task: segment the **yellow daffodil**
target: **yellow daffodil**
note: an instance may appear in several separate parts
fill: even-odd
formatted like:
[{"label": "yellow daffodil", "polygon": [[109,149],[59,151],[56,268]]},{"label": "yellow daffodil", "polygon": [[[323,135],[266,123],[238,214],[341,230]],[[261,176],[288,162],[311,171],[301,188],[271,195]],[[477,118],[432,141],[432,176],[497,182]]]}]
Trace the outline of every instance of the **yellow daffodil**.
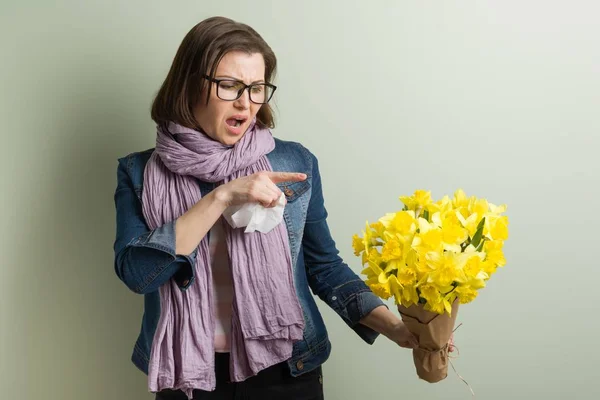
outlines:
[{"label": "yellow daffodil", "polygon": [[419,218],[419,238],[420,242],[419,245],[427,251],[436,251],[441,250],[443,233],[440,227],[422,218]]},{"label": "yellow daffodil", "polygon": [[418,268],[419,255],[417,250],[414,247],[415,240],[414,242],[413,240],[413,245],[410,246],[409,250],[405,252],[406,256],[404,259],[404,261],[407,267],[410,268],[417,270]]},{"label": "yellow daffodil", "polygon": [[420,290],[420,296],[425,299],[428,303],[438,303],[442,301],[441,295],[438,289],[432,284],[425,284],[419,288]]},{"label": "yellow daffodil", "polygon": [[508,240],[508,218],[505,216],[497,216],[489,215],[486,219],[483,234],[487,237],[492,240]]},{"label": "yellow daffodil", "polygon": [[485,258],[498,266],[504,266],[506,262],[502,249],[503,249],[504,242],[501,240],[491,240],[485,242],[483,246],[484,251],[486,256]]},{"label": "yellow daffodil", "polygon": [[469,200],[466,195],[464,191],[462,189],[458,189],[454,194],[454,198],[452,200],[452,204],[454,209],[466,208],[468,209],[469,204]]},{"label": "yellow daffodil", "polygon": [[438,288],[431,284],[427,284],[420,287],[421,296],[426,302],[424,309],[436,313],[441,314],[446,312],[450,315],[452,306],[450,300],[452,296],[448,294],[443,296]]},{"label": "yellow daffodil", "polygon": [[417,211],[421,211],[428,210],[428,207],[433,204],[431,197],[431,192],[423,190],[416,190],[412,196],[400,196],[400,200],[404,203],[408,210]]},{"label": "yellow daffodil", "polygon": [[482,217],[487,213],[488,213],[489,208],[489,204],[486,199],[478,199],[474,197],[472,197],[470,201],[469,207],[468,210],[471,214],[475,214]]},{"label": "yellow daffodil", "polygon": [[396,277],[397,276],[391,275],[388,280],[391,292],[394,296],[395,302],[395,304],[400,304],[403,290],[403,286],[399,283]]},{"label": "yellow daffodil", "polygon": [[390,232],[397,233],[403,236],[411,235],[415,233],[417,228],[417,222],[414,211],[401,211],[396,214],[390,222],[389,227]]},{"label": "yellow daffodil", "polygon": [[371,262],[367,262],[367,266],[360,272],[370,278],[378,278],[380,274],[384,271],[380,268],[378,264]]},{"label": "yellow daffodil", "polygon": [[392,294],[391,291],[389,283],[383,283],[385,284],[377,283],[370,285],[370,287],[374,294],[381,298],[386,300],[390,298]]},{"label": "yellow daffodil", "polygon": [[417,304],[419,300],[419,296],[417,291],[417,287],[414,285],[403,285],[401,293],[397,294],[397,304],[401,304],[407,307],[409,307],[414,304]]},{"label": "yellow daffodil", "polygon": [[441,286],[447,286],[458,280],[466,280],[464,269],[467,259],[464,254],[447,251],[442,253],[432,252],[427,253],[426,258],[426,265],[430,268],[429,277],[429,281],[435,282]]},{"label": "yellow daffodil", "polygon": [[469,236],[469,232],[462,226],[458,218],[453,214],[448,214],[443,220],[438,212],[432,216],[432,222],[441,229],[441,235],[442,245],[445,250],[455,252],[461,252],[461,244],[464,243]]},{"label": "yellow daffodil", "polygon": [[417,272],[415,268],[407,265],[403,260],[393,260],[388,263],[386,267],[385,272],[389,274],[393,274],[397,279],[397,281],[402,287],[410,285],[415,285],[417,282]]},{"label": "yellow daffodil", "polygon": [[459,286],[467,286],[472,288],[476,290],[486,287],[485,281],[490,278],[489,277],[488,273],[484,271],[484,265],[479,252],[469,258],[463,270],[464,270],[465,275],[464,279],[457,279],[457,282],[459,282]]},{"label": "yellow daffodil", "polygon": [[373,231],[373,237],[377,239],[383,239],[385,231],[385,226],[379,221],[376,222],[371,224],[370,227]]},{"label": "yellow daffodil", "polygon": [[352,238],[352,246],[354,250],[354,255],[357,256],[364,252],[365,248],[363,240],[357,235],[359,234],[354,234]]},{"label": "yellow daffodil", "polygon": [[465,228],[471,238],[475,235],[478,226],[482,218],[477,214],[471,214],[466,217],[462,214],[460,210],[455,210],[454,214],[458,220],[461,224],[463,228]]},{"label": "yellow daffodil", "polygon": [[364,265],[368,263],[369,265],[373,265],[373,269],[376,266],[380,266],[382,262],[382,258],[380,253],[378,249],[376,248],[372,248],[368,255],[367,254],[363,252],[362,254],[362,258],[363,264]]},{"label": "yellow daffodil", "polygon": [[361,240],[356,234],[353,238],[353,243],[354,253],[358,256],[362,251],[368,256],[370,249],[378,245],[379,243],[377,239],[376,233],[367,220],[366,224],[365,231],[363,231],[363,236]]},{"label": "yellow daffodil", "polygon": [[449,213],[454,211],[453,203],[451,198],[447,195],[442,198],[441,199],[434,203],[434,207],[430,207],[431,213],[429,214],[433,215],[435,212],[439,212],[442,216],[444,216]]},{"label": "yellow daffodil", "polygon": [[507,208],[508,207],[504,204],[499,206],[494,205],[496,204],[489,203],[489,212],[492,214],[496,215],[500,215],[505,212],[506,212]]},{"label": "yellow daffodil", "polygon": [[476,298],[478,294],[477,290],[476,290],[469,286],[458,286],[455,290],[457,296],[461,304],[464,304],[468,303],[472,301]]},{"label": "yellow daffodil", "polygon": [[483,269],[487,274],[491,276],[495,272],[497,267],[505,266],[506,262],[502,248],[503,246],[503,242],[499,240],[492,240],[490,241],[485,241],[483,247],[483,251],[485,255],[485,258],[483,262]]},{"label": "yellow daffodil", "polygon": [[382,251],[382,260],[385,262],[396,259],[402,259],[402,245],[400,241],[397,237],[393,236],[388,240],[387,240],[383,246]]}]

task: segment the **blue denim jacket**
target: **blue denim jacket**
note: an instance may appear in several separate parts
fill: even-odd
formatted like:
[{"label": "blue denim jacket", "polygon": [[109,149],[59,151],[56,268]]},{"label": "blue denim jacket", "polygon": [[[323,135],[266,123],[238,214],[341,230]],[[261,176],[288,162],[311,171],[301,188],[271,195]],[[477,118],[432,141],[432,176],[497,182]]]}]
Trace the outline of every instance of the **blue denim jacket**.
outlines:
[{"label": "blue denim jacket", "polygon": [[[278,184],[287,199],[284,216],[289,238],[295,285],[305,320],[303,339],[295,343],[292,356],[288,363],[292,375],[297,376],[315,369],[328,359],[331,347],[326,328],[311,291],[335,311],[350,328],[369,344],[374,342],[378,333],[359,323],[360,319],[377,307],[384,304],[348,266],[340,257],[326,220],[327,214],[324,202],[317,158],[300,144],[276,139],[276,148],[267,156],[274,171],[302,172],[308,175],[307,180],[290,184]],[[144,310],[140,333],[133,350],[132,362],[147,375],[151,345],[160,314],[159,286],[173,278],[181,290],[185,290],[195,279],[193,267],[197,252],[187,255],[176,255],[174,221],[150,231],[143,217],[141,200],[145,165],[154,149],[143,151],[119,159],[117,175],[118,183],[115,194],[116,216],[116,237],[114,248],[116,273],[129,289],[144,296]],[[204,196],[213,189],[213,184],[199,181],[200,192]]]}]

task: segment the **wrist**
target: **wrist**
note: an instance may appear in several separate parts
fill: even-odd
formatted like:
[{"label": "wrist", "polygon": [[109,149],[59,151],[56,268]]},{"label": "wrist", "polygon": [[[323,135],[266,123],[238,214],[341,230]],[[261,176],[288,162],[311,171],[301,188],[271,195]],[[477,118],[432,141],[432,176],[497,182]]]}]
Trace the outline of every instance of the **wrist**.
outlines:
[{"label": "wrist", "polygon": [[389,309],[385,319],[384,324],[384,332],[381,333],[390,339],[394,338],[397,333],[402,329],[403,325],[403,321],[392,313]]},{"label": "wrist", "polygon": [[225,184],[221,186],[217,187],[212,193],[214,197],[214,201],[220,206],[224,209],[225,209],[231,205],[231,196],[228,189]]},{"label": "wrist", "polygon": [[396,338],[397,335],[402,333],[406,328],[404,322],[400,319],[398,319],[390,323],[389,330],[389,335],[388,337],[392,339]]},{"label": "wrist", "polygon": [[391,339],[397,331],[402,327],[403,322],[392,312],[385,306],[379,306],[371,311],[361,322],[365,325],[373,329],[383,335]]}]

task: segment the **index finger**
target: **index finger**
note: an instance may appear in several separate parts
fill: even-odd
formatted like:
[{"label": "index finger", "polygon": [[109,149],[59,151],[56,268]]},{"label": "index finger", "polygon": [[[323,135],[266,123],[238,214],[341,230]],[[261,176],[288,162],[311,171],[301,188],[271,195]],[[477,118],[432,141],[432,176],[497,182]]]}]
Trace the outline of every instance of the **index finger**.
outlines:
[{"label": "index finger", "polygon": [[302,173],[280,172],[270,172],[266,174],[273,183],[292,182],[305,181],[308,175]]}]

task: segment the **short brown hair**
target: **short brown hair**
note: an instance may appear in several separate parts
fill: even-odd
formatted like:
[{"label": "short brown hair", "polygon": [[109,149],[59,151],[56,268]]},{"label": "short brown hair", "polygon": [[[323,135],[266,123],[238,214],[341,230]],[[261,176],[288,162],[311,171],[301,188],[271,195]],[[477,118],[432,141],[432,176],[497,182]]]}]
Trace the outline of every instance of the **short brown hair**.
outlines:
[{"label": "short brown hair", "polygon": [[[154,100],[151,110],[151,117],[160,126],[165,126],[171,121],[192,129],[198,129],[199,127],[194,117],[193,109],[200,99],[200,94],[208,82],[204,77],[205,73],[214,79],[218,64],[226,53],[233,51],[243,51],[249,54],[256,53],[262,54],[265,64],[265,82],[271,82],[276,72],[276,56],[270,47],[260,35],[251,27],[224,17],[212,17],[202,21],[192,28],[184,38],[176,54],[168,74]],[[272,109],[269,104],[263,104],[257,115],[257,125],[269,128],[275,127]],[[207,103],[210,97],[212,85],[208,85]]]}]

